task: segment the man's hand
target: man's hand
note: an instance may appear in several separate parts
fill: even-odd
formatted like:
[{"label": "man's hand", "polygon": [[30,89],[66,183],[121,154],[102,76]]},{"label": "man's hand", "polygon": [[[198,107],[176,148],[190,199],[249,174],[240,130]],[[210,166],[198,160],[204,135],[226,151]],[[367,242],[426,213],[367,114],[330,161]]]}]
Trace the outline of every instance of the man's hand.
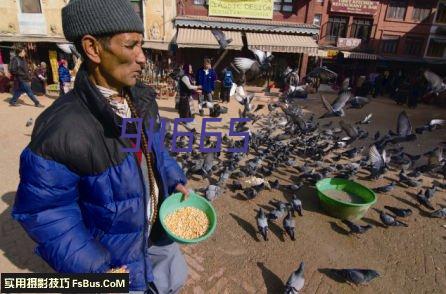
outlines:
[{"label": "man's hand", "polygon": [[189,195],[189,191],[185,186],[181,184],[177,184],[176,189],[176,191],[180,192],[184,195],[183,200],[187,200],[187,199]]}]

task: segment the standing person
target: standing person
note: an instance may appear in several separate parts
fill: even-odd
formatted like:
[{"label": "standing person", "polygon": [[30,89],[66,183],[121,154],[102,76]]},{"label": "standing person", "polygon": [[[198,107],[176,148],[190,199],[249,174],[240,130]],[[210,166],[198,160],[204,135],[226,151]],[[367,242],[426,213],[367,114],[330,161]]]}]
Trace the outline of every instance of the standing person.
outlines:
[{"label": "standing person", "polygon": [[35,92],[37,96],[38,95],[46,95],[47,71],[46,62],[41,62],[40,64],[34,72],[33,77],[31,83],[31,87],[34,93]]},{"label": "standing person", "polygon": [[180,79],[179,84],[179,95],[180,97],[178,109],[180,118],[192,118],[191,105],[193,101],[192,95],[201,88],[201,86],[197,86],[193,84],[195,84],[195,80],[193,77],[193,70],[192,65],[186,63],[183,67],[183,74]]},{"label": "standing person", "polygon": [[230,91],[232,87],[234,82],[233,80],[233,76],[232,72],[229,68],[225,67],[222,74],[223,78],[222,79],[222,83],[220,97],[221,101],[229,103],[230,99]]},{"label": "standing person", "polygon": [[9,101],[10,106],[18,106],[17,101],[22,94],[26,93],[30,99],[34,102],[35,106],[40,108],[44,107],[38,100],[32,91],[30,85],[30,75],[27,61],[25,59],[27,53],[24,47],[20,46],[16,48],[16,55],[11,60],[10,69],[9,69],[11,73],[14,77],[14,91],[13,98]]},{"label": "standing person", "polygon": [[198,70],[197,77],[197,84],[202,87],[202,95],[200,95],[199,108],[200,115],[203,116],[204,112],[203,108],[210,108],[210,115],[212,115],[213,103],[213,93],[215,89],[216,73],[211,64],[211,60],[209,58],[205,58],[203,63],[203,67]]},{"label": "standing person", "polygon": [[[38,245],[36,251],[55,271],[65,273],[102,273],[118,268],[129,272],[130,290],[142,293],[178,293],[187,278],[187,267],[178,245],[168,237],[160,224],[158,210],[164,199],[176,191],[189,195],[185,185],[187,180],[177,162],[169,156],[168,151],[164,149],[155,91],[139,81],[145,61],[142,47],[144,26],[128,0],[71,0],[62,10],[62,21],[64,34],[67,40],[74,43],[82,55],[83,61],[75,80],[74,90],[62,96],[37,118],[30,142],[20,156],[20,181],[12,213],[15,218]],[[136,135],[142,140],[121,136],[124,125],[128,134]],[[140,122],[125,122],[125,118],[140,118]]]},{"label": "standing person", "polygon": [[67,94],[70,88],[71,77],[70,73],[68,69],[68,65],[67,60],[63,59],[62,58],[59,62],[59,66],[58,71],[59,76],[60,94],[61,95]]}]

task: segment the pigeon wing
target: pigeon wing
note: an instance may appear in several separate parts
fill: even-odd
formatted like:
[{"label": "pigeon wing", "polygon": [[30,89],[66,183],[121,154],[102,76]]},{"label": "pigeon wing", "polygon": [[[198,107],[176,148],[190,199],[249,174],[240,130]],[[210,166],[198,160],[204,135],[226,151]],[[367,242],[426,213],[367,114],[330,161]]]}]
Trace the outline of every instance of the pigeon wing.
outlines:
[{"label": "pigeon wing", "polygon": [[255,55],[259,62],[259,63],[263,63],[265,60],[267,56],[267,54],[263,51],[256,49],[252,50],[251,50]]},{"label": "pigeon wing", "polygon": [[358,137],[358,133],[357,129],[352,126],[352,125],[347,123],[342,120],[339,123],[341,127],[350,138],[356,138]]},{"label": "pigeon wing", "polygon": [[424,75],[426,79],[429,83],[432,89],[436,89],[440,87],[441,87],[442,81],[442,79],[436,74],[428,70],[424,72]]},{"label": "pigeon wing", "polygon": [[333,110],[336,111],[340,111],[345,105],[350,98],[351,97],[351,93],[347,91],[342,93],[338,96],[338,97],[333,104]]},{"label": "pigeon wing", "polygon": [[320,96],[323,104],[326,109],[331,113],[335,112],[334,111],[334,110],[330,103],[326,100],[324,96],[320,95],[322,96]]},{"label": "pigeon wing", "polygon": [[380,154],[375,145],[373,145],[369,150],[369,161],[374,169],[379,170],[383,167],[383,160]]},{"label": "pigeon wing", "polygon": [[234,63],[237,68],[242,71],[245,72],[251,69],[251,68],[256,61],[248,58],[238,57],[236,58],[234,58]]}]

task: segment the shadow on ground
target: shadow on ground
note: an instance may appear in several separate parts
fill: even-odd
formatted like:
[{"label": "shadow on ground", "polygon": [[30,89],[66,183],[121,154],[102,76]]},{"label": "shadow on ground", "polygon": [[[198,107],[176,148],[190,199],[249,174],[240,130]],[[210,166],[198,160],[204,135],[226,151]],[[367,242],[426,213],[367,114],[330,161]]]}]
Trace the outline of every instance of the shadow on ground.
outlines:
[{"label": "shadow on ground", "polygon": [[[4,256],[15,266],[22,269],[40,273],[45,272],[54,272],[43,260],[34,253],[35,244],[27,235],[19,223],[12,219],[11,213],[16,192],[8,192],[1,197],[1,201],[7,204],[7,209],[0,214],[0,230],[1,234],[0,241],[0,250],[4,251]],[[5,268],[0,270],[5,271]]]},{"label": "shadow on ground", "polygon": [[268,294],[271,293],[283,293],[284,288],[282,280],[274,273],[263,264],[265,263],[259,262],[258,261],[257,265],[261,270],[262,272],[262,276],[264,280],[266,288]]}]

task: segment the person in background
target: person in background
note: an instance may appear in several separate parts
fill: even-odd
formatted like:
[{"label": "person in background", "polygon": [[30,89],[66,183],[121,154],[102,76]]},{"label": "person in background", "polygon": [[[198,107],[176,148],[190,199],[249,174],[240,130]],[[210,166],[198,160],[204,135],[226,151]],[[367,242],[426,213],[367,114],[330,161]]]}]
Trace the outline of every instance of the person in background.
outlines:
[{"label": "person in background", "polygon": [[229,103],[230,99],[230,91],[232,87],[234,82],[233,80],[233,76],[232,72],[229,68],[225,67],[222,74],[223,78],[222,77],[222,82],[220,96],[221,101]]},{"label": "person in background", "polygon": [[186,63],[183,67],[183,73],[180,79],[179,84],[179,96],[180,96],[178,108],[180,118],[192,118],[191,105],[193,101],[192,95],[198,90],[202,87],[194,85],[195,84],[195,80],[193,76],[193,70],[192,65]]},{"label": "person in background", "polygon": [[215,83],[217,76],[215,71],[212,67],[210,58],[205,58],[203,63],[203,67],[198,70],[197,75],[197,84],[202,87],[202,95],[200,95],[199,108],[200,115],[203,116],[204,112],[203,108],[210,108],[210,115],[212,115],[213,103],[213,93],[215,89]]},{"label": "person in background", "polygon": [[12,98],[9,102],[10,106],[19,106],[17,101],[22,94],[26,93],[28,96],[34,103],[36,107],[44,107],[39,101],[34,94],[31,89],[30,84],[30,76],[28,64],[25,58],[27,53],[25,47],[18,46],[16,49],[16,55],[11,60],[10,68],[10,72],[14,77],[14,93]]},{"label": "person in background", "polygon": [[0,93],[9,93],[10,89],[10,80],[5,72],[5,68],[4,68],[3,64],[0,64]]},{"label": "person in background", "polygon": [[45,62],[41,62],[34,72],[31,82],[31,87],[33,91],[37,95],[45,95],[46,93],[47,77],[47,67]]},{"label": "person in background", "polygon": [[70,73],[68,69],[68,64],[66,60],[62,58],[59,62],[59,66],[58,70],[59,78],[60,92],[60,96],[64,94],[69,93],[68,92],[70,88],[71,77]]}]

